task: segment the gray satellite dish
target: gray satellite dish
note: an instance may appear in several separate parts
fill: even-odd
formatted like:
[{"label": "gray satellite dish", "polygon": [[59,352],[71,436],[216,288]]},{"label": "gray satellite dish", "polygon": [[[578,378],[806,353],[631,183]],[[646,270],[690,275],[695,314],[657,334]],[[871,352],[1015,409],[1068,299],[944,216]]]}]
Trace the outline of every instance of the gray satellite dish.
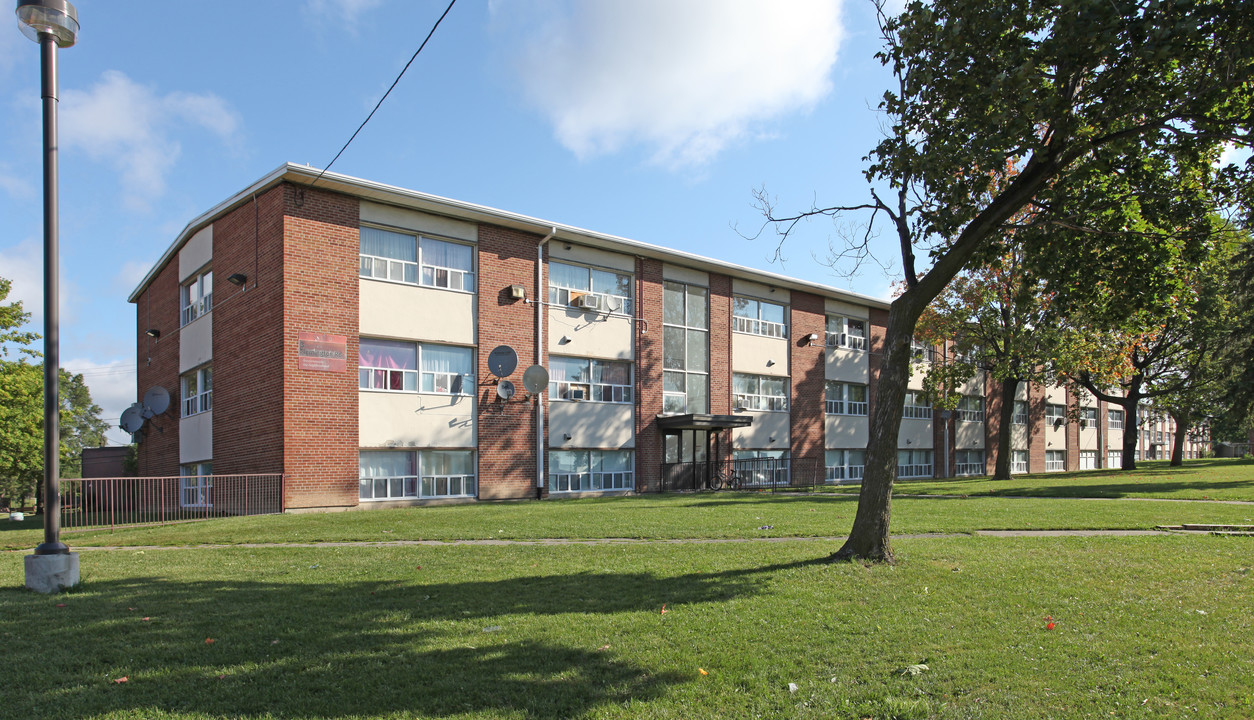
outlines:
[{"label": "gray satellite dish", "polygon": [[143,406],[152,414],[150,415],[146,414],[147,418],[153,415],[160,415],[168,409],[170,404],[170,394],[163,386],[154,386],[147,391],[144,396],[142,402]]},{"label": "gray satellite dish", "polygon": [[514,384],[508,380],[501,380],[497,386],[497,393],[498,397],[504,400],[510,400],[516,391]]},{"label": "gray satellite dish", "polygon": [[140,404],[136,403],[127,408],[122,414],[119,425],[125,431],[132,434],[138,432],[144,423],[143,408]]},{"label": "gray satellite dish", "polygon": [[488,360],[488,366],[491,373],[498,377],[506,377],[512,373],[516,368],[518,363],[518,357],[516,351],[511,347],[503,345],[495,348],[489,353]]},{"label": "gray satellite dish", "polygon": [[546,389],[549,383],[549,374],[546,368],[540,365],[531,365],[523,374],[523,384],[527,391],[534,394],[540,394]]}]

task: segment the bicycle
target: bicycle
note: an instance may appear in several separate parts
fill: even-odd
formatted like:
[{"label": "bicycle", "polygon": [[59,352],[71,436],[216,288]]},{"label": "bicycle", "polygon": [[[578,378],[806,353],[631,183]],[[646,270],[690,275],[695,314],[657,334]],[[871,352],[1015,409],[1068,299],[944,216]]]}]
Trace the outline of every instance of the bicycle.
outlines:
[{"label": "bicycle", "polygon": [[710,489],[717,491],[725,487],[730,490],[739,490],[742,484],[743,479],[739,473],[732,467],[728,467],[719,470],[714,473],[710,479],[709,483]]}]

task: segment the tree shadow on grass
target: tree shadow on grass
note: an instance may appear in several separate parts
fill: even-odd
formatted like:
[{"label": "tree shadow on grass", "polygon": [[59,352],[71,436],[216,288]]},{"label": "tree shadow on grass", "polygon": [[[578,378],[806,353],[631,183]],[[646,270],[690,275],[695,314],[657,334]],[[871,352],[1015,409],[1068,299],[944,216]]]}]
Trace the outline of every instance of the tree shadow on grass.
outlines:
[{"label": "tree shadow on grass", "polygon": [[657,612],[661,605],[720,602],[756,594],[773,573],[820,562],[814,560],[749,569],[660,577],[646,572],[537,575],[485,581],[414,583],[381,582],[177,581],[156,577],[90,582],[75,592],[52,599],[15,589],[0,590],[0,638],[6,645],[0,678],[7,695],[1,716],[78,718],[112,713],[142,717],[159,711],[250,718],[329,718],[390,715],[447,716],[462,713],[500,714],[542,720],[577,717],[603,705],[652,700],[687,678],[626,661],[590,642],[586,648],[571,645],[569,624],[592,625],[615,613]]}]

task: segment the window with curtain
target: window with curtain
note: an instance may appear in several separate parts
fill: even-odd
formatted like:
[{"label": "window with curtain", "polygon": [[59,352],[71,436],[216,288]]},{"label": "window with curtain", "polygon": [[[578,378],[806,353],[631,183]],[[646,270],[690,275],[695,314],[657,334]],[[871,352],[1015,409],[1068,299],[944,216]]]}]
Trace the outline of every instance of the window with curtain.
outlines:
[{"label": "window with curtain", "polygon": [[361,338],[359,342],[359,389],[382,390],[417,392],[417,346],[413,343],[407,342]]},{"label": "window with curtain", "polygon": [[555,261],[550,261],[548,268],[549,280],[549,302],[556,305],[571,306],[583,295],[592,294],[601,298],[601,309],[612,314],[632,314],[632,275],[624,273]]},{"label": "window with curtain", "polygon": [[360,230],[360,262],[359,273],[362,277],[470,292],[475,290],[474,248],[470,245],[409,233],[364,226]]}]

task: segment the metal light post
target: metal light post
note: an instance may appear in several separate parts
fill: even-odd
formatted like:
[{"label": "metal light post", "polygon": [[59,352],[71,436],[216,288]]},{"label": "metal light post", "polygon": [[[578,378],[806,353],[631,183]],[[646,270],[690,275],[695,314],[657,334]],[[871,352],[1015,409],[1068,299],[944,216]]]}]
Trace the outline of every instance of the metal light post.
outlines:
[{"label": "metal light post", "polygon": [[53,592],[78,583],[78,559],[59,538],[60,522],[59,473],[59,304],[57,85],[57,48],[74,45],[79,28],[76,9],[67,0],[17,0],[16,13],[22,33],[40,45],[43,125],[44,201],[44,316],[45,320],[44,367],[44,541],[26,561],[26,586],[40,591]]}]

